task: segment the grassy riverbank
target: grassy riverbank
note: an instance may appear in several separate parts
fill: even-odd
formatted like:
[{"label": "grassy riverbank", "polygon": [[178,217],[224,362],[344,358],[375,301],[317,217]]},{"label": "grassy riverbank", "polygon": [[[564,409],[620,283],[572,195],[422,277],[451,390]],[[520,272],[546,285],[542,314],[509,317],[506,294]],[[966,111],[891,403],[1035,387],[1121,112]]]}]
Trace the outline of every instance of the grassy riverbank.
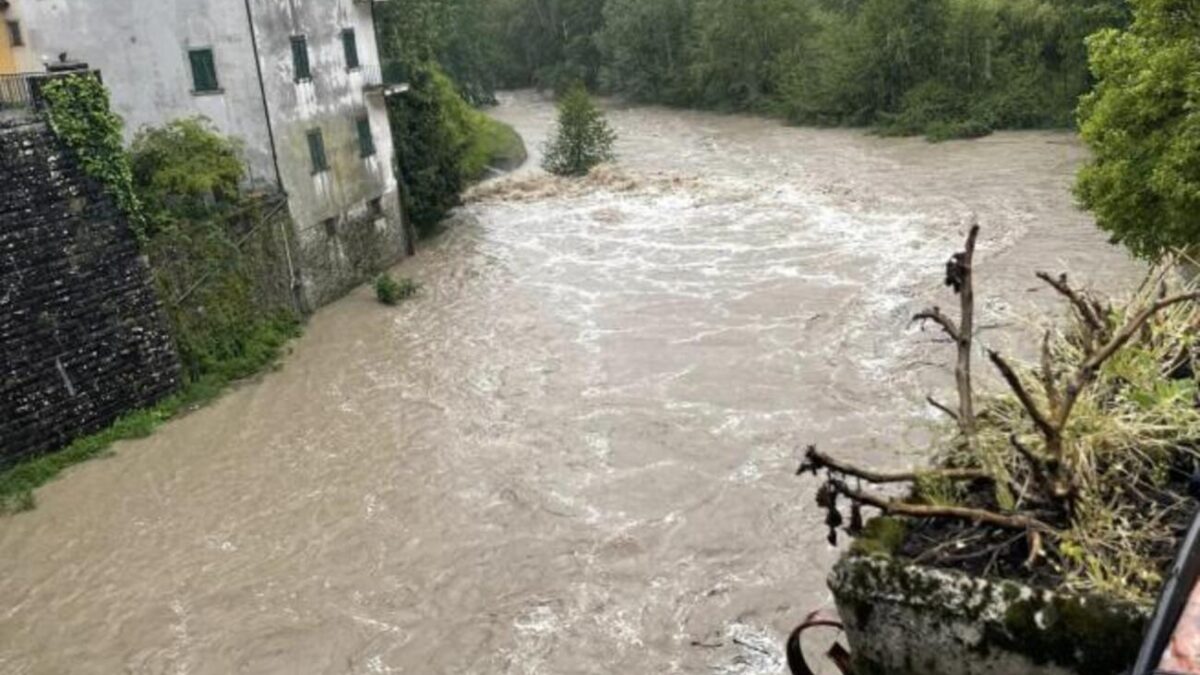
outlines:
[{"label": "grassy riverbank", "polygon": [[299,322],[289,317],[281,316],[275,319],[262,321],[251,330],[240,355],[213,366],[208,372],[187,384],[182,390],[152,407],[128,413],[103,430],[77,439],[63,449],[19,463],[0,472],[0,516],[32,509],[36,504],[34,490],[52,480],[73,465],[108,453],[115,442],[148,437],[160,424],[217,398],[237,381],[253,376],[273,366],[284,352],[287,343],[301,333]]}]

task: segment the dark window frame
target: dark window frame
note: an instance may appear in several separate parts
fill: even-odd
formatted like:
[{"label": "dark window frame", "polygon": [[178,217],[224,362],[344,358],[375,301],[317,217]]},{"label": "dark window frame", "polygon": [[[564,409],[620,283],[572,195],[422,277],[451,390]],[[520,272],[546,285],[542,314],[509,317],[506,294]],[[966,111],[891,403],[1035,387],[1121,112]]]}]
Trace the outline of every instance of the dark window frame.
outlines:
[{"label": "dark window frame", "polygon": [[307,82],[312,80],[312,72],[307,39],[307,35],[293,35],[290,39],[292,54],[294,81],[298,83],[301,82]]},{"label": "dark window frame", "polygon": [[341,31],[341,38],[346,66],[349,71],[357,70],[361,68],[361,60],[360,60],[356,34],[354,28],[346,28]]},{"label": "dark window frame", "polygon": [[374,141],[373,132],[371,128],[369,116],[365,114],[360,114],[355,120],[356,132],[358,139],[360,154],[360,158],[366,158],[374,156],[377,152],[377,148]]},{"label": "dark window frame", "polygon": [[10,47],[25,47],[25,41],[19,20],[5,20],[6,28],[9,34],[10,42]]},{"label": "dark window frame", "polygon": [[314,128],[306,132],[306,137],[310,155],[310,159],[312,166],[312,174],[315,175],[325,172],[329,170],[329,166],[322,132],[320,128]]},{"label": "dark window frame", "polygon": [[[220,79],[218,75],[215,60],[215,50],[211,47],[196,47],[188,49],[188,58],[192,79],[192,94],[206,94],[219,93],[223,91],[220,85]],[[207,73],[202,70],[204,63],[196,60],[203,55],[207,55]]]}]

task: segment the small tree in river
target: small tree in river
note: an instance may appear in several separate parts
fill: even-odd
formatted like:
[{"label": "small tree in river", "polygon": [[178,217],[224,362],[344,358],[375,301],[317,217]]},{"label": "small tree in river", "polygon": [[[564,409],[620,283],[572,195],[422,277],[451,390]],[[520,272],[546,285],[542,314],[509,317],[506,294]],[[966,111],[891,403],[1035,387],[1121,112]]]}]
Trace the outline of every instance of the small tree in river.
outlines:
[{"label": "small tree in river", "polygon": [[617,137],[605,120],[601,111],[594,105],[583,85],[577,84],[570,89],[559,102],[557,127],[553,136],[544,148],[543,168],[551,173],[563,176],[583,176],[600,163],[614,159],[613,145]]}]

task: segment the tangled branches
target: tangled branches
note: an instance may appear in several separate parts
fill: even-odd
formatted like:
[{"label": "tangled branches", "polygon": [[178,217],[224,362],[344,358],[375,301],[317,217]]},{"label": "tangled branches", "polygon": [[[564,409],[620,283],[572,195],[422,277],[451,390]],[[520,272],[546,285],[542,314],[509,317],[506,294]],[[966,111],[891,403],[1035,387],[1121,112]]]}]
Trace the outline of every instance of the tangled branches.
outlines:
[{"label": "tangled branches", "polygon": [[[1200,325],[1200,291],[1169,294],[1161,272],[1124,308],[1115,309],[1072,285],[1065,275],[1054,277],[1043,272],[1036,275],[1067,302],[1073,319],[1068,331],[1044,333],[1038,366],[1021,368],[993,349],[986,354],[1009,391],[978,398],[972,388],[971,358],[975,347],[974,264],[979,227],[972,225],[964,248],[947,262],[946,285],[959,296],[958,320],[933,307],[917,314],[913,320],[937,325],[956,346],[957,407],[929,398],[928,402],[954,422],[957,434],[934,468],[924,471],[886,472],[854,465],[809,447],[798,473],[825,474],[817,502],[826,512],[832,542],[843,522],[838,502],[850,503],[852,535],[862,527],[862,509],[867,506],[926,526],[925,545],[970,548],[973,542],[1024,542],[1022,564],[1028,574],[1041,565],[1069,583],[1141,598],[1153,593],[1160,564],[1169,559],[1173,546],[1163,546],[1194,509],[1186,492],[1200,481],[1200,392],[1191,366]],[[906,493],[882,489],[899,485]],[[934,496],[928,486],[940,486]]]}]

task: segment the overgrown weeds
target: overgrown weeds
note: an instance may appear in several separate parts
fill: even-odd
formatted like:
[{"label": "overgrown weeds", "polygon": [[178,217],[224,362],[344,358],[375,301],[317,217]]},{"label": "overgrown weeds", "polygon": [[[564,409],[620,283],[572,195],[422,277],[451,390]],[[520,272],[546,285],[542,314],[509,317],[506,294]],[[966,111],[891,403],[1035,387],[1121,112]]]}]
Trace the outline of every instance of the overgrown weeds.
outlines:
[{"label": "overgrown weeds", "polygon": [[[838,501],[850,501],[852,534],[861,530],[864,506],[907,519],[906,538],[898,552],[929,564],[955,567],[986,575],[1000,575],[1141,601],[1152,599],[1194,512],[1200,480],[1200,391],[1196,374],[1200,300],[1195,284],[1176,277],[1172,260],[1155,269],[1129,301],[1117,307],[1070,285],[1067,278],[1038,274],[1070,305],[1070,319],[1041,335],[1041,354],[1035,363],[1016,363],[992,350],[988,357],[1007,385],[1007,390],[975,395],[969,378],[975,338],[972,324],[974,230],[965,250],[950,261],[947,278],[963,305],[958,322],[934,308],[916,317],[939,324],[958,348],[958,406],[929,401],[955,423],[937,442],[933,469],[889,474],[849,465],[810,447],[802,471],[826,473],[818,502],[826,510],[832,538],[843,522]],[[862,486],[899,482],[911,486],[905,498],[891,498]]]}]

